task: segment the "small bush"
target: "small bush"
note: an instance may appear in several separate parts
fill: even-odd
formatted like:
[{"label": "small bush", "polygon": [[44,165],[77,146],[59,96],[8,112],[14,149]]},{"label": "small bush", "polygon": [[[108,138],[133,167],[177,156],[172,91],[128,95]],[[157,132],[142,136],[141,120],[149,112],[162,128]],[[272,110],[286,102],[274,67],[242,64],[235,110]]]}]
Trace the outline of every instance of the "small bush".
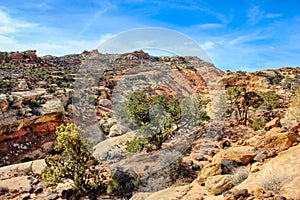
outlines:
[{"label": "small bush", "polygon": [[282,107],[282,106],[279,102],[279,97],[276,93],[275,91],[266,91],[268,92],[263,92],[260,94],[263,98],[264,102],[262,105],[264,107],[269,110],[271,110]]},{"label": "small bush", "polygon": [[283,175],[279,176],[275,176],[270,173],[271,174],[265,174],[263,179],[262,180],[261,184],[260,182],[260,187],[265,191],[271,191],[277,193],[281,190],[282,186],[286,180],[286,177]]},{"label": "small bush", "polygon": [[242,167],[240,167],[240,169],[239,167],[233,175],[233,177],[232,181],[234,185],[238,185],[248,178],[249,174],[249,173],[246,168]]},{"label": "small bush", "polygon": [[131,119],[134,119],[135,123],[139,125],[143,125],[145,123],[149,121],[149,110],[148,106],[147,97],[146,93],[142,92],[134,92],[130,97],[128,104],[129,110],[130,115]]},{"label": "small bush", "polygon": [[253,120],[250,126],[256,131],[261,129],[262,128],[266,125],[266,122],[264,118],[259,118],[253,117]]},{"label": "small bush", "polygon": [[52,87],[50,87],[46,89],[47,92],[52,94],[55,93],[55,89]]},{"label": "small bush", "polygon": [[126,151],[132,153],[139,152],[144,148],[145,144],[141,139],[136,138],[131,141],[127,141],[126,144]]},{"label": "small bush", "polygon": [[55,148],[55,151],[62,153],[56,155],[50,156],[50,155],[45,158],[46,166],[42,171],[42,179],[43,183],[47,186],[56,187],[58,183],[63,183],[66,179],[70,179],[73,181],[72,190],[75,192],[76,196],[82,195],[94,190],[102,186],[102,176],[101,171],[98,167],[98,162],[88,150],[86,146],[87,142],[83,139],[82,135],[82,131],[72,124],[58,126],[56,130],[58,144]]},{"label": "small bush", "polygon": [[296,81],[295,80],[295,79],[288,77],[286,78],[285,78],[282,84],[282,87],[285,89],[291,89],[292,87],[292,82]]},{"label": "small bush", "polygon": [[142,182],[140,176],[138,176],[134,173],[126,172],[121,170],[117,168],[117,169],[113,172],[111,177],[112,181],[108,184],[107,191],[108,194],[112,194],[127,198],[132,196],[132,192],[136,190]]}]

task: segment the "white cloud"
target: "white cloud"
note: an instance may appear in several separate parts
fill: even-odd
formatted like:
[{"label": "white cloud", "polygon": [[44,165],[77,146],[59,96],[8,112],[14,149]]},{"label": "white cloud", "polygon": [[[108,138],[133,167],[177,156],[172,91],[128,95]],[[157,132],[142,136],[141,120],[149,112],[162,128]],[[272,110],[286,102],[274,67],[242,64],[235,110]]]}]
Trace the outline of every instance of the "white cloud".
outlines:
[{"label": "white cloud", "polygon": [[222,28],[226,26],[224,24],[212,23],[208,23],[206,24],[200,24],[196,26],[197,28],[202,29],[211,29]]},{"label": "white cloud", "polygon": [[36,3],[31,3],[26,6],[26,7],[36,9],[44,10],[48,10],[52,9],[52,5],[51,7],[48,3],[42,2],[39,3],[35,2]]},{"label": "white cloud", "polygon": [[275,53],[278,52],[278,49],[272,46],[267,47],[273,52]]},{"label": "white cloud", "polygon": [[214,48],[215,44],[215,43],[210,41],[206,41],[205,43],[199,45],[204,49],[207,50],[210,50]]},{"label": "white cloud", "polygon": [[260,10],[259,6],[253,6],[248,10],[247,14],[248,18],[248,23],[252,25],[253,25],[257,24],[260,20],[264,18],[264,12]]},{"label": "white cloud", "polygon": [[104,14],[110,10],[112,10],[116,8],[116,5],[112,3],[106,2],[108,1],[104,1],[102,2],[103,4],[99,10],[95,13],[93,15],[87,22],[84,26],[82,30],[81,30],[79,34],[81,35],[85,33],[91,26],[92,25],[96,23],[94,22],[100,19],[98,18],[101,18]]},{"label": "white cloud", "polygon": [[233,45],[235,45],[241,42],[246,36],[240,36],[234,39],[229,41],[228,44]]},{"label": "white cloud", "polygon": [[253,6],[247,11],[248,21],[247,21],[250,25],[254,25],[260,22],[261,20],[266,19],[272,19],[277,18],[282,16],[282,14],[274,13],[266,13],[265,11],[261,10],[259,6]]},{"label": "white cloud", "polygon": [[251,34],[243,35],[235,34],[234,39],[232,39],[229,37],[228,36],[228,40],[227,44],[232,45],[240,45],[249,42],[260,40],[267,39],[271,37],[272,35],[272,33],[265,33],[261,30],[258,30]]},{"label": "white cloud", "polygon": [[274,18],[277,18],[282,16],[282,14],[279,14],[269,13],[265,16],[268,18],[272,18],[270,19]]},{"label": "white cloud", "polygon": [[38,25],[36,24],[27,22],[15,19],[11,17],[5,12],[2,10],[0,10],[0,20],[1,18],[0,25],[0,33],[3,35],[15,33],[21,31],[21,29],[34,27]]}]

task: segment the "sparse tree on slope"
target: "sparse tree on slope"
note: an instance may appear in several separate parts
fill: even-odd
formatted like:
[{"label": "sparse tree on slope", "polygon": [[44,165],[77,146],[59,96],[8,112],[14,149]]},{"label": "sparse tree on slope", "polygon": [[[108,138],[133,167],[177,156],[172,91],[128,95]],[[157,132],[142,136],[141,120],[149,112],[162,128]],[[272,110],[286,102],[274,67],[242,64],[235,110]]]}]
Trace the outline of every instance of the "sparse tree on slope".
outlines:
[{"label": "sparse tree on slope", "polygon": [[47,166],[43,169],[42,174],[43,183],[48,186],[56,187],[58,183],[61,183],[69,179],[73,181],[73,185],[72,189],[75,193],[76,197],[97,189],[101,188],[102,184],[102,178],[101,169],[99,169],[98,162],[88,150],[85,144],[86,144],[81,131],[73,124],[71,124],[58,126],[56,130],[58,144],[55,148],[56,151],[62,153],[55,155],[51,156],[47,156],[45,160]]},{"label": "sparse tree on slope", "polygon": [[251,91],[247,92],[246,88],[244,87],[234,86],[227,89],[227,97],[230,102],[232,112],[235,110],[237,113],[237,118],[239,123],[245,125],[246,125],[248,118],[248,111],[249,107],[258,108],[261,104],[262,106],[263,101],[262,97],[256,93],[257,92]]}]

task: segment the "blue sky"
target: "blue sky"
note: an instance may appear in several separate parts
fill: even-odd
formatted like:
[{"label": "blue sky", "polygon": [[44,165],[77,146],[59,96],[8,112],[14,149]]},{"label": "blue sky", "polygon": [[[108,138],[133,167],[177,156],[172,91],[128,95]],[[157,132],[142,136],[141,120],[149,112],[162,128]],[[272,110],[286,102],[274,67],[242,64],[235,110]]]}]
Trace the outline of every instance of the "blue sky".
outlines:
[{"label": "blue sky", "polygon": [[161,27],[181,32],[196,41],[207,53],[216,66],[221,69],[254,71],[259,69],[274,68],[289,66],[300,66],[300,0],[266,0],[256,1],[250,0],[206,1],[202,0],[194,1],[158,1],[154,0],[148,1],[141,0],[123,1],[89,0],[82,1],[76,0],[48,0],[42,1],[0,0],[0,51],[19,51],[29,49],[37,49],[39,55],[61,55],[81,52],[85,49],[95,49],[103,41],[122,32],[136,28],[151,27]]}]

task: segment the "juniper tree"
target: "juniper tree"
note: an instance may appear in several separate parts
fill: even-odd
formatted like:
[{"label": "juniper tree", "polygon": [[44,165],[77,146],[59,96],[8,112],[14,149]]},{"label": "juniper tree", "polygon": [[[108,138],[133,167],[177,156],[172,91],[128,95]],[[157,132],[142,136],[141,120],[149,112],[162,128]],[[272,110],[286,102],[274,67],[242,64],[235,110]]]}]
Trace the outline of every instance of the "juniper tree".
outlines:
[{"label": "juniper tree", "polygon": [[45,158],[46,166],[42,171],[42,177],[43,183],[47,186],[56,187],[58,183],[61,183],[69,179],[73,181],[72,189],[75,193],[75,195],[82,195],[102,186],[103,186],[101,170],[98,162],[88,150],[86,141],[82,135],[82,131],[77,127],[73,124],[72,124],[58,126],[56,130],[58,145],[55,146],[55,151],[60,153],[54,155],[50,155]]}]

